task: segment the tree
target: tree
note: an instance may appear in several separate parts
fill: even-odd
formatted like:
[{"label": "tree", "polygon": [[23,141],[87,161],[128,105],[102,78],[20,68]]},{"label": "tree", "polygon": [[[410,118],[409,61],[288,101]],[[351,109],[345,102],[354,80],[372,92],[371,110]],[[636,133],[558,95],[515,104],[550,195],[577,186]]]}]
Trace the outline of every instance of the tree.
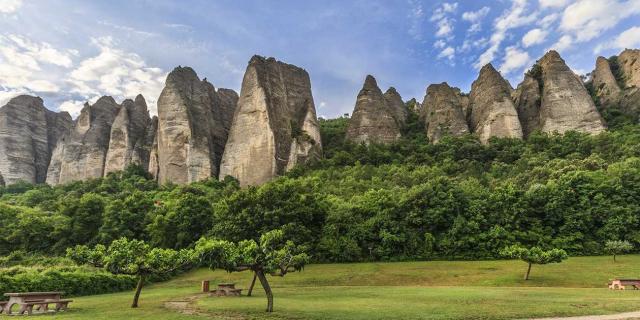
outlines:
[{"label": "tree", "polygon": [[613,261],[616,262],[616,255],[619,254],[625,253],[630,251],[633,249],[633,245],[628,241],[615,240],[613,241],[606,241],[605,246],[605,252],[606,252],[613,255]]},{"label": "tree", "polygon": [[274,230],[261,235],[259,242],[252,240],[246,240],[235,243],[224,240],[201,238],[196,244],[195,249],[200,258],[201,264],[212,269],[220,268],[230,272],[252,271],[259,280],[267,297],[267,312],[273,312],[273,294],[266,275],[283,277],[290,272],[300,271],[308,262],[310,257],[298,246],[292,241],[286,240],[282,230]]},{"label": "tree", "polygon": [[123,274],[137,276],[138,280],[134,297],[131,307],[137,308],[141,291],[148,276],[152,275],[156,275],[160,276],[170,274],[191,265],[195,260],[194,251],[185,249],[178,251],[170,249],[166,249],[152,248],[144,242],[139,240],[129,240],[124,237],[111,243],[108,248],[102,245],[97,245],[92,249],[82,245],[67,249],[67,256],[79,265],[87,264],[102,268],[114,274]]},{"label": "tree", "polygon": [[537,246],[529,249],[516,245],[504,248],[501,252],[503,256],[515,259],[519,259],[529,264],[525,275],[524,280],[529,280],[530,271],[531,271],[532,264],[540,264],[559,263],[568,258],[567,253],[561,249],[553,249],[546,251]]}]

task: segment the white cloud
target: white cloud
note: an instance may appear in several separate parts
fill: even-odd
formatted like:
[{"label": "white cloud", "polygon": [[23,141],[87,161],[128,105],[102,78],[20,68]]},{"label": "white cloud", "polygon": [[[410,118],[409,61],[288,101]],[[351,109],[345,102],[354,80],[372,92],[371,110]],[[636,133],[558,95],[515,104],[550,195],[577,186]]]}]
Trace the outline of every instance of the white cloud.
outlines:
[{"label": "white cloud", "polygon": [[523,45],[526,49],[527,48],[534,45],[543,43],[546,39],[548,32],[544,30],[537,28],[531,30],[525,34],[522,40]]},{"label": "white cloud", "polygon": [[141,93],[146,99],[152,114],[157,114],[157,99],[164,85],[166,74],[162,69],[147,66],[146,62],[137,54],[124,51],[116,47],[112,37],[93,38],[91,43],[100,49],[100,53],[96,56],[83,60],[70,74],[69,82],[72,86],[72,91],[86,97],[106,94],[111,95],[118,99],[131,98]]},{"label": "white cloud", "polygon": [[454,26],[455,20],[449,17],[449,15],[455,13],[458,7],[458,3],[446,3],[446,2],[436,9],[430,19],[430,21],[435,22],[437,26],[436,37],[443,38],[451,38],[454,30]]},{"label": "white cloud", "polygon": [[0,107],[6,105],[7,102],[11,99],[19,95],[23,94],[27,94],[28,92],[20,90],[0,90]]},{"label": "white cloud", "polygon": [[73,64],[69,52],[53,48],[50,44],[44,42],[38,43],[21,36],[13,34],[7,35],[0,35],[0,86],[4,88],[2,92],[39,93],[45,93],[58,92],[61,90],[60,85],[55,83],[59,78],[54,75],[51,68],[62,67],[69,67]]},{"label": "white cloud", "polygon": [[516,46],[512,46],[506,48],[505,56],[504,56],[502,64],[499,69],[504,74],[509,74],[516,71],[520,71],[531,64],[532,60],[528,52],[520,50]]},{"label": "white cloud", "polygon": [[73,118],[76,118],[80,113],[80,112],[84,106],[85,101],[75,100],[67,100],[60,104],[59,108],[57,109],[60,111],[65,111],[69,113]]},{"label": "white cloud", "polygon": [[447,47],[439,53],[438,58],[439,59],[445,58],[451,60],[455,57],[455,48],[451,47]]},{"label": "white cloud", "polygon": [[0,13],[8,14],[13,13],[19,9],[22,5],[23,0],[0,0]]},{"label": "white cloud", "polygon": [[434,43],[434,47],[440,49],[444,48],[447,45],[445,41],[441,39],[439,39]]},{"label": "white cloud", "polygon": [[494,21],[494,32],[490,39],[490,46],[477,60],[474,65],[475,69],[479,69],[486,64],[494,60],[496,55],[498,52],[502,43],[505,39],[509,30],[529,24],[536,20],[538,13],[527,10],[528,6],[527,0],[512,0],[512,5],[510,9],[505,10],[501,16]]},{"label": "white cloud", "polygon": [[411,11],[409,15],[409,18],[411,22],[409,30],[409,34],[416,40],[422,40],[423,32],[422,33],[423,25],[423,20],[425,13],[422,4],[414,0],[409,0],[409,4],[411,8]]},{"label": "white cloud", "polygon": [[564,51],[569,48],[574,44],[574,39],[569,35],[564,35],[550,48],[548,49],[552,49],[560,52]]},{"label": "white cloud", "polygon": [[560,16],[560,14],[558,13],[552,13],[547,15],[539,21],[538,20],[538,25],[545,29],[549,28],[553,23],[557,21]]},{"label": "white cloud", "polygon": [[640,46],[640,26],[635,26],[624,31],[616,37],[611,41],[598,45],[594,51],[597,54],[601,52],[605,49],[618,49],[635,48]]},{"label": "white cloud", "polygon": [[571,34],[574,38],[575,42],[583,42],[591,40],[600,35],[601,33],[614,27],[623,19],[640,13],[640,0],[630,0],[626,1],[612,0],[608,1],[598,0],[581,0],[568,6],[563,13],[560,29],[566,33]]},{"label": "white cloud", "polygon": [[471,25],[467,32],[473,33],[477,32],[481,30],[481,23],[482,21],[490,11],[490,8],[486,6],[477,11],[463,12],[462,19],[471,23]]},{"label": "white cloud", "polygon": [[572,1],[570,0],[539,0],[540,6],[544,8],[550,7],[559,8],[564,7],[570,3]]}]

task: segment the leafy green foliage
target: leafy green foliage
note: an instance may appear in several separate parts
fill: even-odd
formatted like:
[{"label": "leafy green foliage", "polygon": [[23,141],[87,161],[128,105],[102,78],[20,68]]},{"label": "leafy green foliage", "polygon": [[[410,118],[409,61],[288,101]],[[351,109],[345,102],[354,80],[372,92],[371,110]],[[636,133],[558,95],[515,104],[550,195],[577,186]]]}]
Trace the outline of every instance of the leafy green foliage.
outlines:
[{"label": "leafy green foliage", "polygon": [[633,245],[628,241],[626,241],[616,240],[606,241],[604,251],[614,256],[613,257],[614,261],[616,261],[616,255],[629,252],[633,249]]},{"label": "leafy green foliage", "polygon": [[538,247],[534,247],[529,249],[522,247],[518,245],[514,245],[506,248],[501,252],[503,256],[515,259],[519,259],[525,262],[533,264],[540,264],[559,263],[568,258],[567,254],[564,250],[560,249],[556,249],[544,250]]}]

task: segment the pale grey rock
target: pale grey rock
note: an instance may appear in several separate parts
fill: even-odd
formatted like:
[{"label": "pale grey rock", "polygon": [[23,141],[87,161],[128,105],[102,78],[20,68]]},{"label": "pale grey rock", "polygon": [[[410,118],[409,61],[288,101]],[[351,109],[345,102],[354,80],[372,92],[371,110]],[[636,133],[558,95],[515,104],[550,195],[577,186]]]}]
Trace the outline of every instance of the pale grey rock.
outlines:
[{"label": "pale grey rock", "polygon": [[186,67],[178,67],[168,75],[165,86],[158,101],[158,141],[157,145],[158,169],[157,179],[161,183],[171,182],[178,184],[184,184],[207,179],[218,175],[218,168],[227,137],[229,120],[235,111],[234,94],[227,90],[217,90],[206,79],[201,81],[193,69]]},{"label": "pale grey rock", "polygon": [[104,172],[105,176],[109,173],[123,170],[128,166],[132,164],[140,165],[144,167],[148,165],[149,157],[148,151],[151,146],[145,145],[147,136],[146,131],[151,121],[145,100],[142,95],[138,95],[134,101],[128,99],[123,101],[120,109],[111,127],[111,131],[108,150],[106,157]]},{"label": "pale grey rock", "polygon": [[482,143],[487,143],[491,137],[523,138],[523,134],[516,109],[511,97],[512,88],[509,84],[498,72],[491,64],[487,64],[481,70],[478,79],[473,82],[470,97],[471,112],[470,121],[470,126],[472,130],[478,137]]},{"label": "pale grey rock", "polygon": [[91,105],[87,103],[82,110],[71,131],[57,147],[54,151],[47,175],[46,182],[51,185],[63,184],[71,182],[103,177],[106,157],[109,148],[112,125],[121,108],[112,97],[103,96],[95,104]]},{"label": "pale grey rock", "polygon": [[254,56],[250,61],[244,76],[241,91],[221,165],[220,179],[230,176],[237,178],[242,186],[262,184],[284,173],[295,165],[319,159],[322,154],[320,134],[308,73],[304,69],[269,58]]},{"label": "pale grey rock", "polygon": [[549,51],[538,63],[541,69],[542,95],[540,110],[540,131],[545,132],[553,132],[564,133],[571,130],[593,134],[597,134],[605,129],[602,119],[592,99],[581,80],[575,75],[556,51]]},{"label": "pale grey rock", "polygon": [[514,99],[522,129],[524,137],[528,137],[534,131],[541,129],[540,113],[541,97],[540,83],[533,77],[527,74],[521,84],[519,84],[514,94]]},{"label": "pale grey rock", "polygon": [[625,49],[618,57],[618,62],[622,77],[625,84],[625,88],[635,87],[640,88],[640,49]]},{"label": "pale grey rock", "polygon": [[368,75],[362,88],[358,95],[355,107],[347,129],[346,138],[348,141],[367,144],[372,143],[387,144],[397,141],[401,136],[401,127],[398,120],[396,119],[397,113],[388,103],[373,76]]},{"label": "pale grey rock", "polygon": [[612,71],[609,61],[603,57],[598,57],[596,61],[596,67],[592,74],[592,83],[594,92],[599,101],[601,107],[606,108],[617,105],[620,100],[620,96],[622,92]]},{"label": "pale grey rock", "polygon": [[158,144],[158,117],[154,116],[151,123],[151,127],[147,133],[147,139],[151,140],[151,143],[149,153],[148,171],[156,181],[159,174],[159,167]]},{"label": "pale grey rock", "polygon": [[61,136],[65,135],[69,130],[72,124],[71,116],[66,112],[56,113],[45,108],[41,98],[25,95],[21,95],[10,100],[4,107],[0,108],[0,172],[2,172],[4,183],[11,184],[21,181],[32,183],[44,183],[52,153]]},{"label": "pale grey rock", "polygon": [[406,125],[407,120],[409,111],[405,105],[400,95],[394,87],[390,87],[384,94],[385,101],[388,108],[390,108],[399,127],[402,128]]},{"label": "pale grey rock", "polygon": [[470,133],[463,108],[463,98],[459,89],[450,87],[446,82],[439,84],[433,84],[428,87],[422,105],[423,106],[421,119],[424,119],[427,136],[432,143],[437,143],[443,137],[447,135],[458,136]]}]

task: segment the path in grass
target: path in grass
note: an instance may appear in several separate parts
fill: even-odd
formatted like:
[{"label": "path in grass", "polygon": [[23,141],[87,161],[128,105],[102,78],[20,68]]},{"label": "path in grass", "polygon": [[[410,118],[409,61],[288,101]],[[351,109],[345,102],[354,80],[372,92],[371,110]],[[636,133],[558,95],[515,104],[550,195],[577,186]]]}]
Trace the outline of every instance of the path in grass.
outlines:
[{"label": "path in grass", "polygon": [[580,316],[570,317],[553,317],[547,318],[527,319],[530,320],[619,320],[636,319],[640,319],[640,311],[635,311],[637,312],[617,313],[619,314],[603,315]]}]

